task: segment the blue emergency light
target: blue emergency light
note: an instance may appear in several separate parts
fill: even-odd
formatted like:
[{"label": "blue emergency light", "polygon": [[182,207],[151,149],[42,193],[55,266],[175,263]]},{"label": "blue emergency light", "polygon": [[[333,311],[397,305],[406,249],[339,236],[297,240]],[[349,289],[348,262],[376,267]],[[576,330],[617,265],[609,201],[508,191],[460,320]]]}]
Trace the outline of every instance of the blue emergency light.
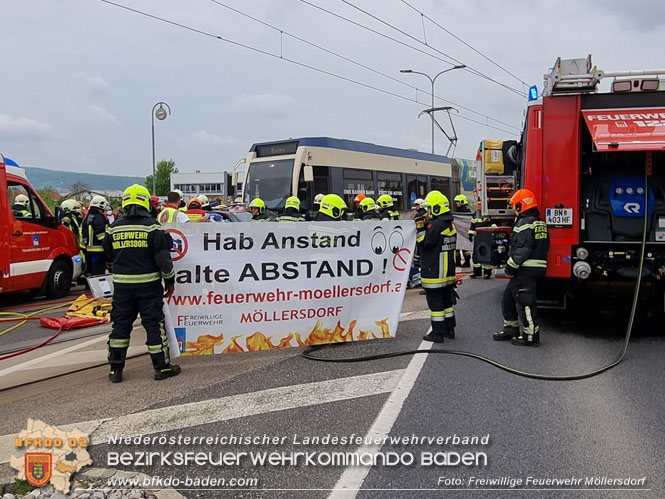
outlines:
[{"label": "blue emergency light", "polygon": [[534,101],[538,99],[538,90],[536,85],[529,87],[529,95],[528,100],[530,101]]}]

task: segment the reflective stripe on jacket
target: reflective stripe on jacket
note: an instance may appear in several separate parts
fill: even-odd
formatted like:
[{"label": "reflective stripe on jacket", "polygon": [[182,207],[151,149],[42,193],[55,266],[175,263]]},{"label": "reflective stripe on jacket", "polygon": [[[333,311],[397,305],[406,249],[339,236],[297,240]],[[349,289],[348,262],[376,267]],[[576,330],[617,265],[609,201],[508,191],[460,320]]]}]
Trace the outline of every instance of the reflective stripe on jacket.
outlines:
[{"label": "reflective stripe on jacket", "polygon": [[455,280],[455,254],[457,235],[456,229],[452,219],[452,214],[449,212],[425,222],[425,232],[417,238],[421,251],[421,281],[423,288],[438,288],[454,284]]},{"label": "reflective stripe on jacket", "polygon": [[510,240],[509,251],[507,265],[526,274],[536,277],[541,277],[546,274],[547,262],[547,254],[549,247],[548,229],[546,223],[540,219],[538,210],[534,208],[519,215],[514,225]]}]

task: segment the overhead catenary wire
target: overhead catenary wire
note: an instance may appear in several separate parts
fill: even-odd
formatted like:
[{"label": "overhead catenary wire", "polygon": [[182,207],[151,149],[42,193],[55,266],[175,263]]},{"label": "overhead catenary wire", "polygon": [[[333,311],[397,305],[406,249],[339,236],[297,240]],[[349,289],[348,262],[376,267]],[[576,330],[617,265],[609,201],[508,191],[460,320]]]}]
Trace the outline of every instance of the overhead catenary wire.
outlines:
[{"label": "overhead catenary wire", "polygon": [[[351,78],[283,56],[283,54],[277,54],[243,43],[203,30],[153,14],[118,3],[111,0],[98,0],[101,2],[136,14],[205,36],[268,56],[285,61],[304,68],[339,79],[407,101],[422,104],[417,98],[412,98]],[[501,128],[477,121],[460,115],[460,118],[491,128],[510,134],[514,134],[514,131],[508,131]],[[509,124],[501,122],[505,125],[519,130],[519,128]],[[485,117],[497,121],[489,116],[483,115]],[[481,113],[473,112],[477,114]]]},{"label": "overhead catenary wire", "polygon": [[420,14],[422,19],[426,19],[470,49],[492,64],[517,80],[524,86],[528,87],[529,85],[515,74],[504,67],[468,43],[460,37],[417,8],[411,4],[406,0],[402,0],[400,1],[419,14]]},{"label": "overhead catenary wire", "polygon": [[[285,35],[337,57],[379,75],[408,87],[411,89],[427,94],[427,91],[369,66],[308,40],[298,36],[283,29],[255,17],[218,0],[208,0],[217,5],[272,29],[280,33],[280,35]],[[435,97],[456,107],[463,109],[500,124],[513,128],[517,131],[521,130],[517,127],[510,124],[449,100],[435,95]],[[469,118],[463,117],[463,119],[482,125],[487,125]],[[280,48],[280,57],[284,59],[281,45]],[[497,127],[496,129],[508,133],[512,133]],[[416,96],[415,101],[420,103]]]},{"label": "overhead catenary wire", "polygon": [[[357,6],[348,0],[339,0],[343,3],[359,11],[377,21],[387,26],[405,36],[451,59],[458,64],[464,64],[462,61],[421,40],[407,32],[373,14],[368,11]],[[526,97],[526,93],[520,90],[500,82],[497,80],[481,72],[470,66],[465,64],[464,70],[470,73],[488,80],[522,97]]]}]

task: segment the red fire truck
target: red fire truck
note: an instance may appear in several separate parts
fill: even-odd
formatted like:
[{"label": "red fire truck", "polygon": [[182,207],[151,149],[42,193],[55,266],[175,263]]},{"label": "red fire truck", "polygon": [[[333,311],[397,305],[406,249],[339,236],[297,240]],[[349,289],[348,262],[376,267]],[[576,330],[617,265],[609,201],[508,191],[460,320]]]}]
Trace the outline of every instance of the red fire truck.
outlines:
[{"label": "red fire truck", "polygon": [[[548,258],[547,281],[542,288],[565,303],[565,298],[573,288],[582,289],[593,282],[616,283],[634,281],[638,272],[645,215],[647,219],[646,254],[642,275],[650,296],[650,301],[662,314],[664,305],[665,249],[665,93],[659,79],[665,70],[630,71],[605,73],[592,66],[591,56],[581,59],[558,59],[546,77],[542,95],[529,103],[521,140],[517,146],[519,161],[514,173],[516,185],[531,189],[538,198],[542,215],[548,224],[551,242]],[[609,91],[600,92],[601,80],[610,78]]]},{"label": "red fire truck", "polygon": [[0,155],[0,293],[29,290],[35,296],[45,295],[55,298],[68,295],[73,280],[79,277],[82,271],[82,261],[76,241],[72,232],[58,223],[57,219],[28,182],[25,172],[12,161]]}]

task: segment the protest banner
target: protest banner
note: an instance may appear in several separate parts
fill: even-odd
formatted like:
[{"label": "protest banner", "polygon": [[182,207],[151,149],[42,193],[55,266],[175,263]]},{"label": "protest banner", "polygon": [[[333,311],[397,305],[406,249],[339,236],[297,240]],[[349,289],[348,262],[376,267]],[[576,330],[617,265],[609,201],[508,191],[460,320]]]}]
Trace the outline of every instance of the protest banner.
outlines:
[{"label": "protest banner", "polygon": [[176,274],[176,292],[167,300],[168,326],[176,337],[181,355],[199,355],[269,350],[287,347],[394,337],[396,332],[415,245],[415,226],[413,221],[386,221],[382,222],[207,223],[172,226],[165,228],[175,242],[172,253]]}]

